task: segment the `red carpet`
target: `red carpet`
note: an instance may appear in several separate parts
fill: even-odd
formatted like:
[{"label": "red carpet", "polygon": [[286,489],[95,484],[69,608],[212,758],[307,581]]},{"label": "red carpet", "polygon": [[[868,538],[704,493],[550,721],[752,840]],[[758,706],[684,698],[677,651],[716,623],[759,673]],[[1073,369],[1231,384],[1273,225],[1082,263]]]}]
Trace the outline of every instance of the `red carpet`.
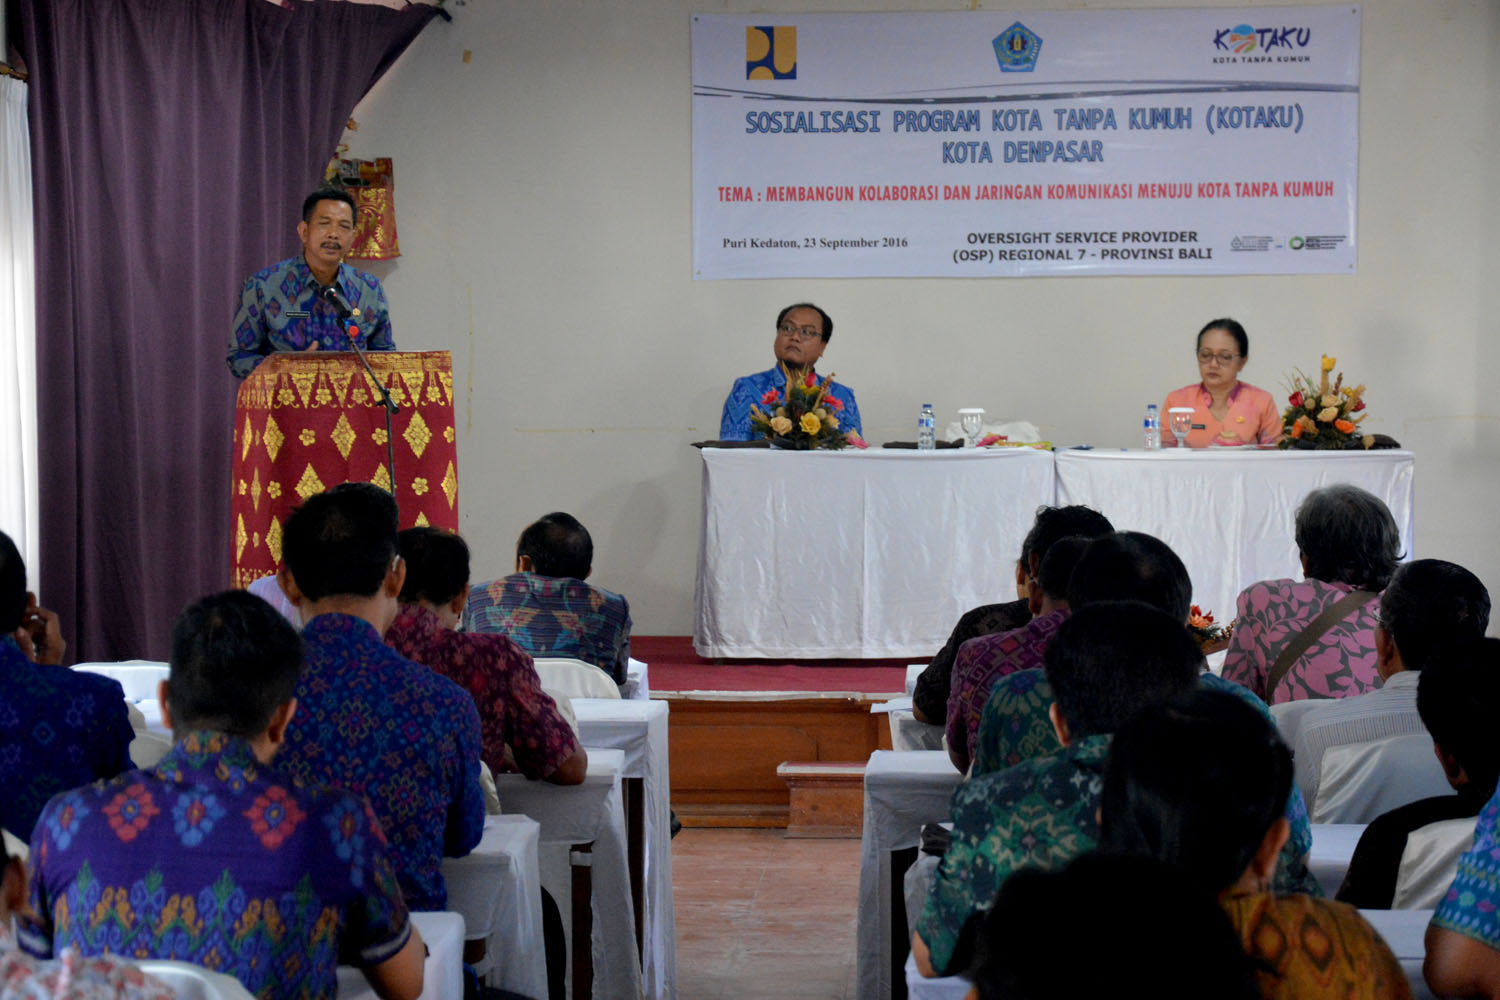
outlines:
[{"label": "red carpet", "polygon": [[916,661],[889,659],[855,660],[813,660],[789,662],[750,659],[718,661],[702,658],[693,650],[691,636],[636,636],[631,636],[631,654],[649,665],[649,684],[652,692],[703,690],[726,691],[794,691],[817,692],[844,691],[899,695],[904,692],[907,663]]}]

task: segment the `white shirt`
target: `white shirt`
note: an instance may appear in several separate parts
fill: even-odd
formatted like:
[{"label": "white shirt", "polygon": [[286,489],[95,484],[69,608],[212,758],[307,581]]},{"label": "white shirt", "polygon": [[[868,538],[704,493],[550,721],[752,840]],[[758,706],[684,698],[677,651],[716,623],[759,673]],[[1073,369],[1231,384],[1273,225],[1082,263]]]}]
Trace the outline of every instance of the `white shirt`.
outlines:
[{"label": "white shirt", "polygon": [[1427,732],[1415,706],[1420,672],[1404,669],[1388,678],[1380,689],[1360,695],[1337,699],[1319,700],[1302,714],[1293,745],[1296,780],[1311,811],[1315,804],[1324,752],[1334,746],[1367,742],[1400,735],[1422,734]]}]

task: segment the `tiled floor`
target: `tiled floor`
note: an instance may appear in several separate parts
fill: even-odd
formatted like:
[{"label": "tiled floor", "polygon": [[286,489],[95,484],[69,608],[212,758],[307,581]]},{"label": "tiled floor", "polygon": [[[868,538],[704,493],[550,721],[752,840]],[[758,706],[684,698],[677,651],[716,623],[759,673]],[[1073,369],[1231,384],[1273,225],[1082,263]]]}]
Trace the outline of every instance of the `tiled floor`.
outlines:
[{"label": "tiled floor", "polygon": [[855,928],[860,842],[855,839],[825,840],[787,839],[781,830],[685,828],[673,842],[673,872],[679,995],[684,1000],[853,1000],[855,993]]}]

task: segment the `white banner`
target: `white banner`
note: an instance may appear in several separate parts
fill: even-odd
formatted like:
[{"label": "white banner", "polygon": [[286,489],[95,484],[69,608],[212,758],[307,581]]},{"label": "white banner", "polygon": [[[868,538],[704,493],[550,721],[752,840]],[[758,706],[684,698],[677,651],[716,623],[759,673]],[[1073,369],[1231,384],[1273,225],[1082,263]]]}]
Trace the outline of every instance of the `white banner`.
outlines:
[{"label": "white banner", "polygon": [[1346,5],[1309,7],[820,15],[792,14],[694,15],[692,30],[695,278],[1147,274],[1353,273],[1355,265],[1360,7]]}]

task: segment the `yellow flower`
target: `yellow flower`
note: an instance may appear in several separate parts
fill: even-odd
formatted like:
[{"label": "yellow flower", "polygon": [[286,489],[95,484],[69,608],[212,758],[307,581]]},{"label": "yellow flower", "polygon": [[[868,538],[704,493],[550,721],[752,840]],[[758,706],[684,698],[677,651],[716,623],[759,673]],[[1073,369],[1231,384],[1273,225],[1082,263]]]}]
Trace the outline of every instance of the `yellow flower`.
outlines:
[{"label": "yellow flower", "polygon": [[1322,407],[1334,407],[1338,406],[1340,401],[1338,395],[1333,393],[1329,393],[1322,396],[1318,403]]},{"label": "yellow flower", "polygon": [[1332,372],[1336,365],[1336,358],[1324,355],[1322,358],[1322,370],[1325,372]]},{"label": "yellow flower", "polygon": [[791,431],[793,426],[791,420],[784,416],[779,415],[769,420],[769,425],[771,429],[776,435],[783,436],[787,434]]},{"label": "yellow flower", "polygon": [[800,425],[802,430],[809,435],[816,435],[819,431],[822,423],[814,413],[804,413],[800,419]]},{"label": "yellow flower", "polygon": [[1333,421],[1338,415],[1338,407],[1334,406],[1328,406],[1321,410],[1317,415],[1317,420],[1321,422],[1326,423]]},{"label": "yellow flower", "polygon": [[826,415],[823,419],[823,424],[829,431],[836,431],[839,426],[838,419],[832,415]]}]

